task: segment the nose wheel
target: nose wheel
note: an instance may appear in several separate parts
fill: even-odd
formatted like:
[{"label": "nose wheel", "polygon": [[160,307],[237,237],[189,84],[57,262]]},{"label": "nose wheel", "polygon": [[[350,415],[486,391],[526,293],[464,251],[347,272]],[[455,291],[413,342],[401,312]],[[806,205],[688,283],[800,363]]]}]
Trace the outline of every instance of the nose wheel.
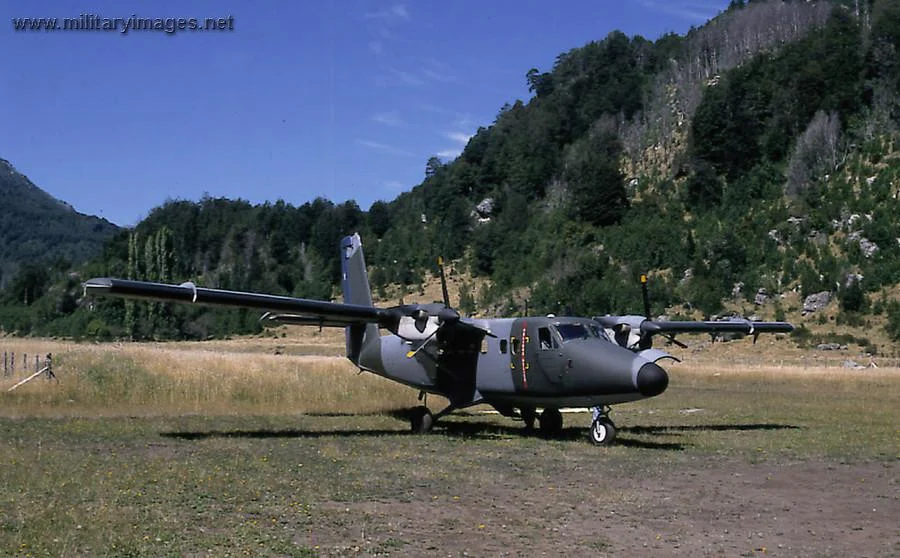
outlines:
[{"label": "nose wheel", "polygon": [[593,408],[594,417],[589,432],[589,439],[594,445],[601,446],[608,446],[614,441],[616,434],[616,428],[614,423],[608,417],[609,407]]},{"label": "nose wheel", "polygon": [[614,423],[607,418],[598,418],[593,421],[589,433],[589,438],[594,445],[602,446],[606,446],[611,444],[615,438],[616,430]]}]

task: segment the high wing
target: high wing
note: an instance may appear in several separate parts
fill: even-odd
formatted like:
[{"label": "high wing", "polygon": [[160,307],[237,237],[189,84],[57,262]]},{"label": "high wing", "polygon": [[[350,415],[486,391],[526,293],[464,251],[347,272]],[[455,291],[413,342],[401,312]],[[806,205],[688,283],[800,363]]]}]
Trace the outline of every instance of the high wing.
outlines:
[{"label": "high wing", "polygon": [[765,333],[790,333],[794,329],[791,324],[783,322],[767,322],[743,320],[711,321],[657,321],[645,320],[640,327],[641,331],[651,334],[662,333],[719,333],[732,332],[748,334]]},{"label": "high wing", "polygon": [[636,315],[625,316],[601,316],[593,318],[610,331],[617,343],[631,349],[645,349],[651,347],[653,335],[661,335],[680,345],[673,337],[679,333],[740,333],[754,336],[754,341],[760,333],[790,333],[795,329],[791,324],[784,322],[774,322],[754,321],[736,318],[718,321],[670,321],[652,320]]},{"label": "high wing", "polygon": [[487,328],[472,320],[461,317],[457,311],[439,304],[410,304],[387,308],[354,304],[339,303],[267,294],[198,287],[190,282],[177,285],[112,278],[93,278],[84,283],[84,294],[168,302],[190,303],[213,306],[256,309],[265,312],[260,319],[269,322],[326,327],[340,327],[371,323],[376,324],[407,340],[418,341],[432,338],[441,326],[463,330],[473,330],[482,334],[492,335]]},{"label": "high wing", "polygon": [[375,323],[387,327],[399,318],[395,310],[359,305],[338,303],[266,294],[235,291],[198,287],[192,283],[177,285],[109,278],[93,278],[84,283],[85,294],[171,302],[191,303],[215,306],[248,308],[266,311],[265,319],[301,324],[339,327],[364,323]]}]

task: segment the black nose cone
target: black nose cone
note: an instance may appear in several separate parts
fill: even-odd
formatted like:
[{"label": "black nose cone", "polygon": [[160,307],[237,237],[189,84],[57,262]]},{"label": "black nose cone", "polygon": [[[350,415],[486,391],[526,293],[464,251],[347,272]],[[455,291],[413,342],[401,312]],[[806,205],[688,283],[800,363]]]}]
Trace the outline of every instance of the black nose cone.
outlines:
[{"label": "black nose cone", "polygon": [[655,396],[661,394],[667,387],[669,379],[666,371],[654,363],[647,363],[639,369],[636,383],[638,391],[643,395],[649,397]]}]

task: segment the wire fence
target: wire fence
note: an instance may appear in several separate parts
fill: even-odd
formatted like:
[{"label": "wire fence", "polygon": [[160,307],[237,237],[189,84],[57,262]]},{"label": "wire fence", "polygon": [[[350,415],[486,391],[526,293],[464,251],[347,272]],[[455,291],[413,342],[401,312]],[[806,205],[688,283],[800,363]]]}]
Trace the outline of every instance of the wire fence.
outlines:
[{"label": "wire fence", "polygon": [[14,375],[17,371],[37,373],[43,367],[47,366],[53,357],[49,354],[42,357],[37,354],[33,354],[33,360],[30,358],[28,353],[23,353],[18,356],[15,352],[3,351],[2,362],[2,373],[5,378]]}]

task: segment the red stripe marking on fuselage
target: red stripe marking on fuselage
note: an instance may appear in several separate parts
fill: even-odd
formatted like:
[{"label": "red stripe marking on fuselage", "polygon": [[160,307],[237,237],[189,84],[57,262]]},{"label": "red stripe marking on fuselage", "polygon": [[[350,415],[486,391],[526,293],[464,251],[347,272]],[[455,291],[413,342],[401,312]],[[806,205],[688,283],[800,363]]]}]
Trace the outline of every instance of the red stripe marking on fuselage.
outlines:
[{"label": "red stripe marking on fuselage", "polygon": [[523,321],[521,340],[522,340],[520,353],[521,363],[522,378],[523,384],[523,389],[527,390],[527,374],[526,376],[527,368],[526,356],[527,336],[527,322]]}]

